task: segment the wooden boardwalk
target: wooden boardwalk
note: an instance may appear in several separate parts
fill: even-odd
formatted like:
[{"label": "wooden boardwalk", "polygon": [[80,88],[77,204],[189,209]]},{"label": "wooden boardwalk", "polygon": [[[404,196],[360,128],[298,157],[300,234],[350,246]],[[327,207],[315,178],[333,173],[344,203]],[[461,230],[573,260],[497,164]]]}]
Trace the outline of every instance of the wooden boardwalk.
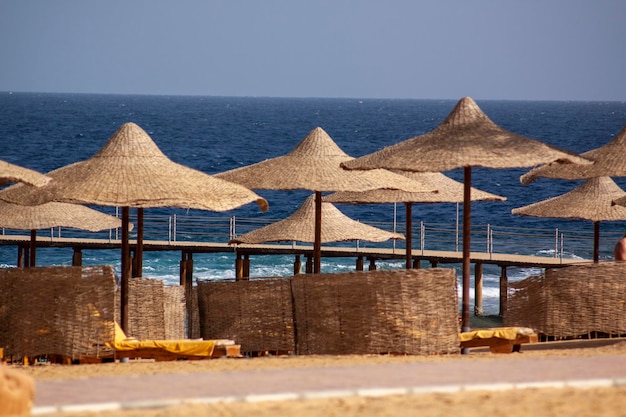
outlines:
[{"label": "wooden boardwalk", "polygon": [[[226,243],[146,240],[143,246],[144,251],[181,251],[180,274],[180,283],[184,285],[193,285],[193,253],[231,253],[235,255],[235,279],[244,280],[250,277],[250,255],[294,255],[294,274],[302,272],[311,273],[312,269],[313,246],[309,245],[282,244],[230,245]],[[499,314],[503,316],[508,296],[507,267],[530,268],[552,268],[578,264],[589,264],[591,260],[570,259],[512,254],[472,252],[469,261],[474,264],[474,315],[483,315],[482,292],[482,278],[483,264],[500,266]],[[405,248],[366,248],[322,246],[321,257],[355,258],[355,270],[376,270],[376,260],[406,259]],[[113,249],[121,249],[121,240],[51,237],[37,237],[36,248],[51,247],[73,249],[72,265],[78,266],[82,265],[82,250]],[[462,252],[429,250],[422,251],[414,249],[412,253],[413,268],[422,267],[421,261],[429,262],[432,268],[442,264],[462,264]],[[18,248],[16,256],[18,267],[36,263],[29,253],[31,241],[29,236],[17,235],[0,235],[0,246],[14,246]],[[136,245],[136,241],[131,240],[131,252]],[[133,276],[142,276],[140,267],[138,274],[133,272]],[[305,263],[301,262],[300,257],[306,258]]]},{"label": "wooden boardwalk", "polygon": [[[226,243],[204,242],[174,241],[146,240],[144,244],[144,251],[179,251],[189,253],[230,253],[242,255],[294,255],[311,256],[313,252],[313,247],[309,245],[275,244],[252,244],[230,245]],[[524,268],[548,268],[565,266],[569,265],[590,263],[591,260],[570,259],[527,255],[475,252],[471,252],[470,257],[472,264],[489,264],[505,267],[514,266]],[[361,257],[373,260],[386,259],[405,259],[405,248],[366,248],[322,246],[322,257],[351,257],[356,259]],[[77,251],[88,249],[119,249],[121,245],[121,240],[50,237],[37,237],[37,247],[71,248]],[[433,265],[442,264],[453,264],[462,262],[462,253],[453,251],[421,250],[414,249],[412,253],[413,259],[428,261]],[[13,246],[25,248],[30,244],[30,236],[8,235],[0,235],[0,246]],[[136,241],[131,240],[131,248],[136,245]]]}]

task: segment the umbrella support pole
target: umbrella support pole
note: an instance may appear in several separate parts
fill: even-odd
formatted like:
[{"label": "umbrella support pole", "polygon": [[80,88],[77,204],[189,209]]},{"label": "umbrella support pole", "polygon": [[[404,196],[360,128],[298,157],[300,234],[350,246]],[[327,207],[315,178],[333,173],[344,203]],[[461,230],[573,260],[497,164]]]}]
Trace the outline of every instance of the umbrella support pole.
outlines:
[{"label": "umbrella support pole", "polygon": [[464,167],[464,179],[463,216],[463,245],[462,249],[463,253],[462,268],[462,332],[470,331],[470,300],[469,286],[470,280],[470,254],[471,214],[471,167]]},{"label": "umbrella support pole", "polygon": [[599,260],[599,243],[600,227],[600,223],[599,221],[595,221],[593,222],[594,226],[594,237],[593,258],[593,262],[598,264]]},{"label": "umbrella support pole", "polygon": [[128,297],[130,273],[131,273],[129,235],[129,207],[123,207],[122,210],[121,239],[121,274],[120,293],[121,297],[120,304],[120,317],[122,330],[128,334],[129,326]]},{"label": "umbrella support pole", "polygon": [[481,316],[484,314],[483,307],[483,264],[479,262],[475,264],[474,268],[475,278],[475,284],[474,289],[475,295],[474,316]]},{"label": "umbrella support pole", "polygon": [[30,230],[30,257],[29,266],[32,267],[36,266],[36,237],[37,233],[35,229]]},{"label": "umbrella support pole", "polygon": [[405,256],[406,264],[406,269],[412,269],[412,202],[405,202],[406,220],[406,227],[405,236],[406,242],[405,240],[406,250]]},{"label": "umbrella support pole", "polygon": [[144,227],[144,208],[137,208],[137,234],[136,238],[137,242],[135,254],[133,273],[133,277],[142,277],[143,253]]},{"label": "umbrella support pole", "polygon": [[321,235],[322,213],[322,191],[315,191],[315,210],[314,251],[314,266],[313,273],[318,274],[321,272]]}]

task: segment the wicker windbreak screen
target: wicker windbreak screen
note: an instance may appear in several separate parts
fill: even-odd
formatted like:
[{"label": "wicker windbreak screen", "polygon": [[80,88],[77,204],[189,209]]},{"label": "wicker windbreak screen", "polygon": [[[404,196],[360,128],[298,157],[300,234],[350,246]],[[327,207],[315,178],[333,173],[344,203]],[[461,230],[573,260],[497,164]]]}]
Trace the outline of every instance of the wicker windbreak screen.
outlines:
[{"label": "wicker windbreak screen", "polygon": [[231,282],[199,281],[197,288],[201,336],[205,339],[231,339],[240,344],[242,352],[285,351],[295,351],[292,296],[289,278],[273,278],[268,279]]},{"label": "wicker windbreak screen", "polygon": [[[162,280],[146,278],[131,278],[129,282],[129,327],[127,331],[127,336],[143,340],[186,339],[186,308],[184,287],[178,286],[166,286]],[[119,306],[120,294],[119,287],[115,295],[116,303],[116,317],[119,321]]]},{"label": "wicker windbreak screen", "polygon": [[104,342],[114,340],[114,302],[115,280],[111,266],[98,267],[43,267],[20,269],[0,269],[0,347],[3,347],[5,356],[28,357],[43,355],[60,355],[71,358],[77,358],[83,355],[97,356]]},{"label": "wicker windbreak screen", "polygon": [[292,281],[296,321],[298,354],[376,354],[380,353],[427,354],[459,353],[458,305],[455,274],[453,269],[433,268],[434,269],[357,272],[294,277]]},{"label": "wicker windbreak screen", "polygon": [[215,282],[207,281],[198,283],[198,300],[202,337],[209,339],[228,338],[240,342],[243,352],[294,351],[300,354],[376,354],[380,353],[431,354],[459,353],[458,305],[455,273],[453,269],[436,268],[420,270],[379,271],[331,274],[301,275],[291,278],[267,279],[233,282]]},{"label": "wicker windbreak screen", "polygon": [[509,283],[509,299],[504,321],[506,325],[531,327],[539,333],[557,338],[587,337],[597,335],[626,335],[626,262],[604,262],[595,264],[571,266],[558,269],[547,270],[545,276],[535,276],[516,283]]}]

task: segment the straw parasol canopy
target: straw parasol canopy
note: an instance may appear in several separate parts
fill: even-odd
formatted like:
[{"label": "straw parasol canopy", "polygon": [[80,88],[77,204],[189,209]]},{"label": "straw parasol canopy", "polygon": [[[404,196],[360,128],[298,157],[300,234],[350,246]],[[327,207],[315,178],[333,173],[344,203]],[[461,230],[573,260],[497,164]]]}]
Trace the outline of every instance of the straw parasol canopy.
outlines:
[{"label": "straw parasol canopy", "polygon": [[89,159],[60,168],[47,174],[54,180],[34,192],[18,185],[11,192],[3,195],[3,199],[14,203],[30,205],[53,201],[71,203],[122,207],[122,328],[127,331],[127,290],[130,271],[130,252],[127,227],[130,207],[138,207],[137,254],[140,266],[143,234],[143,207],[168,207],[191,208],[215,211],[227,211],[255,201],[263,210],[267,210],[267,201],[243,186],[225,181],[173,162],[163,154],[146,132],[135,123],[125,123],[112,135],[102,149]]},{"label": "straw parasol canopy", "polygon": [[310,132],[290,153],[247,166],[216,174],[217,177],[254,189],[294,190],[301,189],[316,191],[316,206],[315,231],[317,237],[314,242],[314,273],[319,273],[321,264],[320,260],[321,246],[320,238],[322,221],[321,200],[321,193],[328,191],[363,191],[381,188],[391,188],[417,192],[433,192],[433,189],[403,176],[381,169],[365,172],[349,172],[341,168],[340,164],[354,159],[339,148],[327,133],[319,126]]},{"label": "straw parasol canopy", "polygon": [[75,204],[61,203],[53,202],[35,206],[26,206],[0,201],[0,227],[4,228],[24,230],[43,229],[58,227],[66,227],[95,232],[108,229],[112,229],[121,227],[121,220],[118,218],[87,207]]},{"label": "straw parasol canopy", "polygon": [[53,202],[35,206],[24,206],[0,201],[0,228],[31,230],[30,255],[29,266],[35,266],[36,252],[36,230],[57,227],[66,227],[96,232],[102,230],[119,228],[122,224],[120,219],[81,205]]},{"label": "straw parasol canopy", "polygon": [[[437,190],[437,192],[425,193],[417,193],[391,189],[379,189],[360,192],[350,192],[346,191],[334,193],[323,197],[324,202],[358,204],[387,203],[403,202],[408,203],[454,203],[463,201],[463,184],[450,178],[443,174],[438,172],[411,172],[396,170],[391,171],[420,182]],[[472,201],[506,201],[506,197],[500,196],[477,189],[472,186]]]},{"label": "straw parasol canopy", "polygon": [[41,186],[47,184],[50,179],[44,175],[32,170],[15,165],[4,161],[0,161],[0,186],[13,182],[22,182],[29,185],[36,186]]},{"label": "straw parasol canopy", "polygon": [[626,193],[609,177],[598,177],[588,179],[582,184],[573,190],[562,195],[512,210],[513,214],[525,216],[557,218],[591,220],[594,224],[594,238],[593,259],[596,264],[599,260],[599,225],[600,221],[626,220],[626,207],[612,205],[613,200],[626,197]]},{"label": "straw parasol canopy", "polygon": [[533,139],[507,131],[491,121],[471,98],[463,97],[443,122],[431,132],[406,140],[373,153],[342,164],[347,169],[366,169],[381,168],[408,171],[439,172],[460,168],[464,169],[463,231],[462,326],[463,331],[469,330],[470,236],[471,184],[471,167],[501,168],[528,167],[557,160],[586,163],[586,160],[572,153],[555,148]]},{"label": "straw parasol canopy", "polygon": [[[448,177],[441,173],[392,171],[425,184],[437,190],[437,193],[414,193],[397,190],[380,189],[361,192],[337,192],[323,197],[323,201],[335,203],[362,204],[389,203],[396,203],[401,202],[405,204],[406,214],[406,268],[410,269],[412,265],[412,203],[459,203],[463,201],[463,184]],[[471,197],[473,201],[506,201],[506,198],[471,187]]]},{"label": "straw parasol canopy", "polygon": [[55,180],[44,187],[25,193],[23,189],[15,187],[12,193],[8,193],[2,198],[20,204],[33,205],[51,201],[59,201],[69,203],[143,208],[158,207],[168,207],[191,208],[214,211],[226,211],[256,201],[263,210],[267,210],[267,203],[264,199],[245,187],[222,180],[188,167],[176,163],[167,158],[143,129],[134,123],[124,123],[110,138],[103,148],[90,159],[63,167],[46,174]]},{"label": "straw parasol canopy", "polygon": [[519,178],[523,185],[527,185],[539,177],[572,180],[607,176],[611,177],[620,176],[626,176],[626,158],[622,157],[626,149],[626,126],[625,126],[616,137],[608,143],[601,147],[582,153],[580,156],[595,162],[592,164],[584,164],[556,162],[552,162],[533,169]]},{"label": "straw parasol canopy", "polygon": [[[313,243],[315,239],[314,221],[315,217],[315,195],[311,195],[292,215],[284,219],[233,239],[228,243],[243,243],[252,244],[265,242],[288,241],[296,241]],[[346,216],[332,204],[324,202],[322,206],[322,224],[321,243],[357,240],[362,240],[374,242],[380,242],[392,239],[405,239],[402,234],[390,232],[361,223]]]}]

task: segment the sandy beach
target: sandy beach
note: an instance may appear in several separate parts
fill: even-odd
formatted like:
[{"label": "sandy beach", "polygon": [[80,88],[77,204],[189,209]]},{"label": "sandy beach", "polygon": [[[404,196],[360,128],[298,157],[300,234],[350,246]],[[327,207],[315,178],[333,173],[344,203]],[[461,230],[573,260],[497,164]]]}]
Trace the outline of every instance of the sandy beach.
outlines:
[{"label": "sandy beach", "polygon": [[[118,417],[143,416],[147,417],[176,416],[267,416],[294,415],[307,417],[324,416],[439,416],[459,414],[470,417],[503,412],[512,417],[526,416],[530,413],[541,415],[624,416],[626,407],[626,386],[621,387],[578,389],[531,388],[521,390],[460,392],[452,394],[427,394],[404,396],[391,396],[371,398],[353,397],[317,400],[303,400],[251,403],[242,402],[180,406],[158,409],[143,409],[98,413],[90,412],[46,414],[55,417],[104,415]],[[224,372],[236,370],[279,368],[346,366],[365,364],[407,363],[425,361],[433,362],[452,361],[513,361],[528,357],[617,355],[617,364],[626,364],[626,340],[608,345],[596,347],[540,350],[529,350],[511,354],[493,354],[486,352],[473,352],[468,355],[430,356],[393,356],[375,355],[319,356],[277,356],[254,358],[229,358],[200,361],[157,362],[137,361],[92,365],[43,365],[21,368],[38,381],[73,378],[86,378],[113,375],[140,375],[202,372]]]}]

